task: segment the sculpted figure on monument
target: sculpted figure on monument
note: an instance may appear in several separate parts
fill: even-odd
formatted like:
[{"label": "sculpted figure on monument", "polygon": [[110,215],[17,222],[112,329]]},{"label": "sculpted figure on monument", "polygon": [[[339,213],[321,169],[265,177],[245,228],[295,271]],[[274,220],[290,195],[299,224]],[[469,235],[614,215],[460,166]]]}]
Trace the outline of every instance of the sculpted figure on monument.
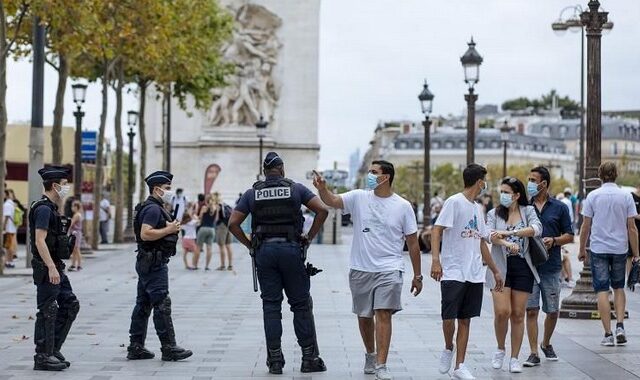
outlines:
[{"label": "sculpted figure on monument", "polygon": [[253,126],[259,119],[261,115],[268,121],[273,121],[279,98],[278,86],[274,80],[274,67],[277,63],[281,44],[276,35],[282,23],[280,18],[262,6],[251,4],[244,4],[236,10],[231,9],[235,13],[236,22],[234,27],[232,40],[223,48],[225,60],[236,65],[236,72],[227,78],[227,87],[213,91],[214,100],[209,117],[212,126],[238,125]]}]

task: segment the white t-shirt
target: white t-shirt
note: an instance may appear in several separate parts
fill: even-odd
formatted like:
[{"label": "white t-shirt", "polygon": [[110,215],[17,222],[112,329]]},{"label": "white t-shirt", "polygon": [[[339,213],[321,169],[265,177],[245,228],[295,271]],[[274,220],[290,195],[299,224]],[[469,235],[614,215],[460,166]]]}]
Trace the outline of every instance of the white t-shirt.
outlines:
[{"label": "white t-shirt", "polygon": [[461,282],[484,283],[487,269],[483,266],[481,255],[480,246],[481,239],[487,235],[487,230],[485,225],[482,206],[467,199],[462,192],[452,196],[446,200],[435,224],[444,227],[442,242],[441,262],[443,274],[442,280],[452,280]]},{"label": "white t-shirt", "polygon": [[182,225],[182,229],[185,231],[184,238],[187,239],[193,239],[195,240],[197,235],[196,234],[197,220],[193,219],[187,223]]},{"label": "white t-shirt", "polygon": [[353,222],[354,234],[352,244],[350,264],[351,269],[367,272],[381,272],[397,270],[404,271],[403,248],[406,236],[417,232],[417,224],[413,210],[409,202],[396,194],[385,198],[376,196],[373,191],[368,191],[358,189],[340,195],[344,204],[343,214],[350,214]]},{"label": "white t-shirt", "polygon": [[15,224],[13,220],[15,211],[15,207],[16,207],[12,199],[7,199],[3,205],[3,218],[9,218],[5,228],[3,232],[8,233],[15,234],[17,231]]},{"label": "white t-shirt", "polygon": [[303,213],[304,222],[303,223],[303,232],[304,234],[308,234],[313,224],[314,218],[314,216],[308,213]]},{"label": "white t-shirt", "polygon": [[185,212],[188,201],[186,197],[187,196],[182,195],[179,197],[176,195],[174,195],[171,200],[172,209],[175,210],[176,206],[179,205],[179,207],[176,219],[181,221]]},{"label": "white t-shirt", "polygon": [[573,205],[570,198],[569,198],[566,197],[561,200],[567,207],[569,211],[570,218],[572,223],[574,222],[574,218]]},{"label": "white t-shirt", "polygon": [[628,240],[627,219],[637,215],[635,204],[632,196],[630,192],[622,190],[614,183],[604,183],[600,188],[596,189],[589,193],[584,203],[584,207],[581,214],[592,219],[590,239],[590,250],[595,253],[606,254],[627,254],[628,250]]},{"label": "white t-shirt", "polygon": [[106,210],[110,209],[110,202],[105,198],[100,201],[100,220],[101,222],[108,221],[109,219],[109,214]]}]

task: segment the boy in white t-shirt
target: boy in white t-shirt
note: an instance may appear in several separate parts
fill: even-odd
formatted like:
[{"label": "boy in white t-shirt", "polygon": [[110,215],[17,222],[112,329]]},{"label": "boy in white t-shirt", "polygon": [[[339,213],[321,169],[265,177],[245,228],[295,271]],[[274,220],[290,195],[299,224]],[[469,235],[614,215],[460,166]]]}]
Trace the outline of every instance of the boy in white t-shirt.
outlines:
[{"label": "boy in white t-shirt", "polygon": [[[487,170],[479,164],[469,164],[463,172],[465,190],[446,199],[432,232],[432,258],[431,277],[437,281],[441,281],[442,313],[445,346],[440,361],[439,371],[444,374],[450,370],[454,347],[453,339],[456,328],[455,321],[458,321],[456,364],[453,374],[453,379],[476,379],[464,364],[469,335],[470,319],[479,316],[481,311],[485,276],[484,260],[492,271],[496,281],[496,291],[502,288],[502,278],[490,255],[489,251],[483,239],[488,237],[482,206],[474,201],[478,196],[486,193],[488,186],[486,179]],[[442,253],[440,253],[440,244],[442,240]]]},{"label": "boy in white t-shirt", "polygon": [[409,202],[393,192],[391,187],[395,173],[393,165],[386,161],[372,161],[367,178],[367,190],[355,190],[339,195],[334,195],[327,189],[325,180],[316,174],[313,185],[319,190],[319,194],[324,203],[352,215],[354,234],[351,252],[349,281],[352,295],[353,311],[358,317],[359,327],[366,351],[364,373],[369,374],[376,374],[376,379],[391,379],[386,363],[391,337],[391,315],[402,309],[401,298],[404,268],[403,247],[406,239],[414,274],[411,290],[416,297],[422,288],[421,262],[420,251],[417,238],[417,226],[414,211]]}]

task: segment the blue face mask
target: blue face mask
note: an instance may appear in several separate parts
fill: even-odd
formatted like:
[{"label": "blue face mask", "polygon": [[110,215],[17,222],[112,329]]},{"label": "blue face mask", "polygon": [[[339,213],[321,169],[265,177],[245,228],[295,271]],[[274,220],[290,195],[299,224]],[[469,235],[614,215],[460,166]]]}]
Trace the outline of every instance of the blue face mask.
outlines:
[{"label": "blue face mask", "polygon": [[505,207],[507,208],[511,206],[513,203],[513,201],[512,194],[502,193],[500,195],[500,204]]},{"label": "blue face mask", "polygon": [[366,185],[367,189],[372,190],[376,189],[379,185],[377,181],[377,177],[378,178],[375,174],[371,173],[368,173],[367,176],[367,181]]},{"label": "blue face mask", "polygon": [[527,190],[529,194],[530,197],[535,197],[539,192],[538,188],[538,184],[537,184],[534,182],[529,181],[527,186]]}]

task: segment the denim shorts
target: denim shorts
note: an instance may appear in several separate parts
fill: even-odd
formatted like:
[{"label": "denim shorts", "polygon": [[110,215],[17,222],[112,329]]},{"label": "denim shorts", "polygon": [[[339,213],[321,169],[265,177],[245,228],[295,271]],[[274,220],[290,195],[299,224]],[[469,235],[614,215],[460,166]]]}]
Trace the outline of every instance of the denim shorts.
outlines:
[{"label": "denim shorts", "polygon": [[560,272],[554,272],[552,273],[539,273],[540,283],[534,282],[532,291],[528,299],[527,310],[538,309],[540,308],[540,299],[542,299],[542,310],[547,314],[557,313],[559,311],[560,297]]},{"label": "denim shorts", "polygon": [[591,252],[590,263],[593,279],[593,287],[595,292],[609,291],[610,287],[614,289],[619,289],[624,288],[625,282],[625,273],[627,254],[604,254]]}]

